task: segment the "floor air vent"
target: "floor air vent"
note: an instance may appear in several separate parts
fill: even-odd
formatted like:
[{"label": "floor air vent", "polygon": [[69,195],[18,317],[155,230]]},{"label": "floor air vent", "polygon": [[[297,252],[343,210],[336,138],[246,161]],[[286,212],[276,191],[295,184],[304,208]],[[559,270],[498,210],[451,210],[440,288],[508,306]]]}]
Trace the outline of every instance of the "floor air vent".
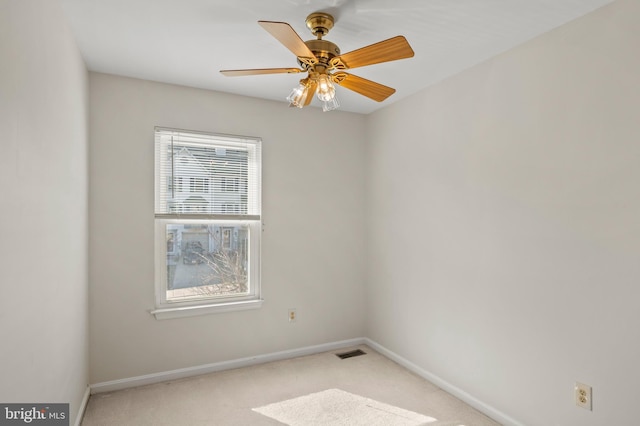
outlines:
[{"label": "floor air vent", "polygon": [[365,352],[359,349],[355,350],[336,354],[339,358],[344,359],[363,355],[367,354]]}]

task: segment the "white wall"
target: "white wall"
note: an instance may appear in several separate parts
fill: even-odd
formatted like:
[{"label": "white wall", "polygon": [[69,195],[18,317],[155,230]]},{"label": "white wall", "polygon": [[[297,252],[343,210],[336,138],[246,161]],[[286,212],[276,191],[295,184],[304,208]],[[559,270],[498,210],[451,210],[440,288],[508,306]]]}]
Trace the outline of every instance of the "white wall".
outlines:
[{"label": "white wall", "polygon": [[[364,326],[364,117],[356,114],[289,108],[284,104],[207,91],[100,74],[90,73],[90,254],[90,324],[91,382],[95,383],[268,353],[363,336]],[[262,286],[265,302],[262,309],[158,321],[149,312],[154,306],[154,213],[153,208],[154,126],[160,126],[262,137],[263,141],[263,187]],[[288,323],[287,308],[297,308],[298,322]]]},{"label": "white wall", "polygon": [[71,415],[75,417],[88,383],[88,322],[87,309],[88,275],[87,140],[88,98],[87,73],[58,3],[45,0],[0,0],[0,155],[0,180],[3,194],[0,203],[0,265],[2,289],[0,302],[0,401],[26,403],[71,403]]},{"label": "white wall", "polygon": [[[640,82],[640,25],[640,1],[621,0],[368,117],[368,171],[371,182],[367,195],[369,257],[367,289],[368,337],[527,426],[594,426],[638,423],[635,389],[640,376],[639,302],[640,298]],[[574,406],[573,388],[575,380],[593,385],[593,413]]]}]

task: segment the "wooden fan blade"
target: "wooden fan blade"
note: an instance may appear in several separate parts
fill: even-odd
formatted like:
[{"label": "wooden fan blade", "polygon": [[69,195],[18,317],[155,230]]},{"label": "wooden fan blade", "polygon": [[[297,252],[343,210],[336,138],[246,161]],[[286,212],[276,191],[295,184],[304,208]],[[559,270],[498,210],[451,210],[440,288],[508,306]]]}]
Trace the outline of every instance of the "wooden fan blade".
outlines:
[{"label": "wooden fan blade", "polygon": [[385,62],[414,57],[414,52],[404,36],[396,36],[396,37],[376,43],[336,57],[331,60],[331,65],[338,69],[349,69]]},{"label": "wooden fan blade", "polygon": [[312,65],[318,62],[317,59],[313,53],[290,25],[284,22],[262,21],[257,21],[261,26],[299,58],[303,62],[308,63]]},{"label": "wooden fan blade", "polygon": [[356,92],[380,103],[390,96],[395,93],[395,89],[383,85],[354,75],[343,72],[332,74],[333,81],[341,86]]},{"label": "wooden fan blade", "polygon": [[255,69],[233,70],[222,70],[219,72],[226,76],[243,76],[256,75],[269,74],[292,73],[299,73],[305,71],[300,69],[294,68],[273,68],[269,69]]},{"label": "wooden fan blade", "polygon": [[305,101],[303,106],[308,106],[311,102],[315,95],[318,84],[316,80],[310,80],[308,84],[308,93],[309,93]]}]

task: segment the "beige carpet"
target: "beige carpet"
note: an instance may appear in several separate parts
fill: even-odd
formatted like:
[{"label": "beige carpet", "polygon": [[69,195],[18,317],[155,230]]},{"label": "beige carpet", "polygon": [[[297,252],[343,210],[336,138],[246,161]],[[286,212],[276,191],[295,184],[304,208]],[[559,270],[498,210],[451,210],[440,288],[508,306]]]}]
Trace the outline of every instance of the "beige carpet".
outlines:
[{"label": "beige carpet", "polygon": [[437,420],[436,419],[407,410],[337,389],[329,389],[324,391],[279,402],[252,409],[254,411],[277,420],[290,426],[422,426]]},{"label": "beige carpet", "polygon": [[89,401],[83,422],[83,426],[163,426],[196,426],[200,425],[229,426],[245,426],[282,425],[288,423],[262,414],[252,409],[333,389],[339,389],[350,394],[435,419],[427,426],[498,426],[500,425],[461,401],[366,346],[357,346],[368,354],[343,360],[334,355],[353,348],[279,361],[119,391],[92,395]]}]

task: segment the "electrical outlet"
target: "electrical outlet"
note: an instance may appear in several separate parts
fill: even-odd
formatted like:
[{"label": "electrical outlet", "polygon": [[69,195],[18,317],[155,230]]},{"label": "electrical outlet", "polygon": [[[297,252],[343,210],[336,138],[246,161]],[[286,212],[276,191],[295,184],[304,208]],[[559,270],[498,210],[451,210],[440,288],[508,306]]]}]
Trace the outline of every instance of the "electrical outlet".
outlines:
[{"label": "electrical outlet", "polygon": [[592,411],[592,390],[591,386],[577,382],[576,382],[574,390],[575,396],[575,402],[577,406],[584,408],[588,410]]},{"label": "electrical outlet", "polygon": [[297,318],[296,309],[289,309],[288,312],[288,318],[289,322],[295,322]]}]

